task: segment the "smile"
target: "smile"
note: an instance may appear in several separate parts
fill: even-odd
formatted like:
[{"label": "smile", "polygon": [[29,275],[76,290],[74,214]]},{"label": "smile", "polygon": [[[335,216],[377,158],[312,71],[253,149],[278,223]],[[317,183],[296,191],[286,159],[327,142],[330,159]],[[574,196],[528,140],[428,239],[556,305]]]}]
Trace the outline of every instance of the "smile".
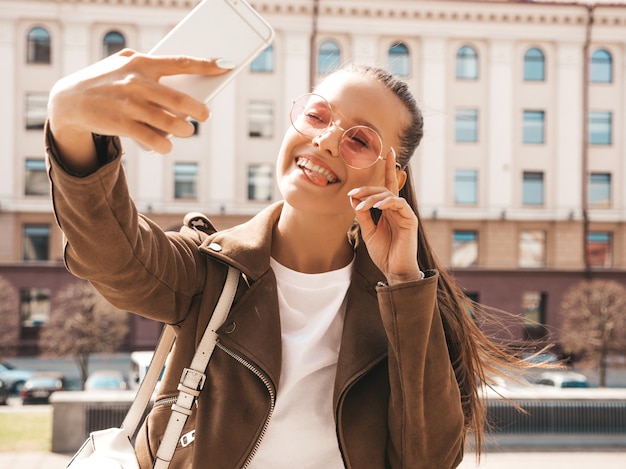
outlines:
[{"label": "smile", "polygon": [[310,173],[314,173],[323,176],[328,184],[336,183],[339,179],[327,169],[314,163],[310,160],[304,157],[298,157],[296,160],[296,164],[298,167],[308,171]]}]

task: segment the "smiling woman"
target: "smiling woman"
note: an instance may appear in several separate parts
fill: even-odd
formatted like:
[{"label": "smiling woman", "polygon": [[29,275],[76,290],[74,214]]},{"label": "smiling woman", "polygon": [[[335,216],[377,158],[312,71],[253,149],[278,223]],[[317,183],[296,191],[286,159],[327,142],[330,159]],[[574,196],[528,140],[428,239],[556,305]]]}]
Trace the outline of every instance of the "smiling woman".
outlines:
[{"label": "smiling woman", "polygon": [[[66,239],[66,263],[73,274],[88,279],[111,302],[121,309],[176,325],[178,337],[156,397],[167,401],[178,394],[180,374],[192,358],[198,334],[203,330],[224,283],[226,264],[236,266],[243,278],[225,326],[217,331],[219,344],[206,371],[206,388],[200,391],[184,434],[195,436],[174,457],[172,464],[202,468],[209,459],[216,467],[387,468],[454,468],[461,462],[466,435],[472,430],[480,449],[485,411],[478,391],[487,373],[519,363],[481,334],[468,310],[478,319],[483,310],[469,301],[436,259],[419,218],[409,162],[423,135],[423,117],[406,83],[378,67],[350,66],[329,75],[314,91],[295,100],[290,114],[292,125],[286,132],[278,154],[276,173],[283,198],[240,226],[216,233],[208,223],[187,225],[180,233],[166,233],[135,209],[121,166],[121,144],[117,134],[133,138],[155,151],[165,151],[164,135],[185,135],[185,116],[202,121],[210,114],[203,104],[158,82],[161,76],[176,74],[221,74],[217,61],[146,56],[127,50],[60,81],[52,90],[46,137],[55,212]],[[142,468],[151,467],[172,409],[162,405],[152,411],[138,437],[136,451]]]}]

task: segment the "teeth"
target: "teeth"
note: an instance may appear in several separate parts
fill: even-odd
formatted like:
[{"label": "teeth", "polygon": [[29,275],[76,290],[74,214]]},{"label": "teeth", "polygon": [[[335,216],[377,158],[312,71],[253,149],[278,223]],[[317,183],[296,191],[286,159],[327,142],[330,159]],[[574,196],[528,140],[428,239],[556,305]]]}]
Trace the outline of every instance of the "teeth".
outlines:
[{"label": "teeth", "polygon": [[298,158],[297,163],[296,161],[297,166],[305,168],[310,171],[313,171],[322,175],[327,179],[329,183],[333,183],[337,181],[337,178],[327,170],[320,166],[315,164],[311,161],[307,159],[303,158]]}]

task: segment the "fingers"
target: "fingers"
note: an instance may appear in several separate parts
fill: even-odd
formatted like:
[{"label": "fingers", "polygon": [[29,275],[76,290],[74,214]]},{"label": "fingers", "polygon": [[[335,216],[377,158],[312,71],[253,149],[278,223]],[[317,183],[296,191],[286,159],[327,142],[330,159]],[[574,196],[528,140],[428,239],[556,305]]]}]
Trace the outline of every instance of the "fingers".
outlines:
[{"label": "fingers", "polygon": [[143,68],[147,74],[151,74],[157,77],[172,75],[189,74],[212,75],[220,75],[226,73],[235,67],[234,63],[222,58],[216,58],[208,59],[185,56],[150,56],[139,54],[134,54],[133,59],[139,62],[139,66]]},{"label": "fingers", "polygon": [[401,203],[405,202],[403,198],[396,196],[388,191],[383,191],[378,187],[362,187],[351,190],[347,195],[350,196],[351,202],[355,211],[365,211],[371,208],[383,209],[392,207],[398,205],[393,201]]},{"label": "fingers", "polygon": [[394,148],[390,146],[390,150],[386,156],[385,163],[385,187],[393,193],[397,195],[399,191],[397,175],[396,170],[396,153]]},{"label": "fingers", "polygon": [[[148,56],[134,53],[129,56],[127,63],[122,71],[125,75],[124,81],[131,86],[135,83],[146,99],[183,117],[190,117],[199,121],[205,121],[209,116],[205,103],[197,101],[182,91],[165,86],[159,82],[162,77],[173,75],[218,75],[228,72],[235,64],[223,59],[206,59],[183,56]],[[127,50],[120,54],[129,54]]]},{"label": "fingers", "polygon": [[411,229],[415,228],[417,221],[415,214],[405,199],[379,187],[362,187],[351,190],[348,194],[352,206],[360,224],[371,228],[370,223],[374,223],[370,219],[369,210],[373,208],[382,211],[382,216],[400,226]]},{"label": "fingers", "polygon": [[188,117],[202,123],[210,117],[210,113],[205,103],[200,102],[183,92],[161,84],[160,79],[165,76],[190,74],[199,75],[217,75],[225,73],[234,68],[236,64],[223,58],[211,59],[196,58],[187,56],[148,56],[140,54],[131,53],[128,67],[133,71],[128,77],[131,81],[137,77],[139,92],[134,96],[139,96],[142,91],[143,97],[149,105],[144,106],[137,115],[137,119],[141,120],[151,129],[156,130],[158,134],[185,137],[193,135],[193,127],[188,121]]}]

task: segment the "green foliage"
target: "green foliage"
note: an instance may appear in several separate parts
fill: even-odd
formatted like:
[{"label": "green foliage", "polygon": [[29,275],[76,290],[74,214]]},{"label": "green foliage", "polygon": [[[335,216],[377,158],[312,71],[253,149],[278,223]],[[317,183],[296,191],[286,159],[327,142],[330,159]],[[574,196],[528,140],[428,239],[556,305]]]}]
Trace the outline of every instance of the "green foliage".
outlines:
[{"label": "green foliage", "polygon": [[44,355],[60,357],[73,357],[77,362],[81,375],[83,385],[88,375],[88,359],[91,354],[116,352],[124,342],[128,333],[128,313],[119,310],[106,301],[89,283],[80,281],[72,284],[59,292],[56,303],[56,308],[52,311],[50,320],[42,329],[40,337],[40,347]]},{"label": "green foliage", "polygon": [[0,357],[14,355],[19,338],[19,327],[20,323],[19,306],[19,291],[5,278],[0,275],[0,318],[3,318],[0,322]]},{"label": "green foliage", "polygon": [[626,354],[626,288],[614,281],[593,280],[582,282],[570,288],[564,295],[561,306],[561,315],[564,319],[561,328],[561,342],[567,351],[598,366],[600,373],[600,385],[604,386],[606,382],[606,359],[611,354]]}]

